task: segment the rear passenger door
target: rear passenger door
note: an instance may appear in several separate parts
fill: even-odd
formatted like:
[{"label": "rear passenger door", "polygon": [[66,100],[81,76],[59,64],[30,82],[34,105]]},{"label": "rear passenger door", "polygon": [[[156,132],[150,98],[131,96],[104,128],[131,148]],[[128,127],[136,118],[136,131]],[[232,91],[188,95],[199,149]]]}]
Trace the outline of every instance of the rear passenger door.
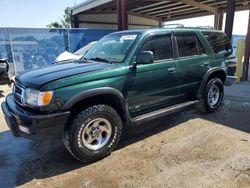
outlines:
[{"label": "rear passenger door", "polygon": [[205,73],[210,67],[210,63],[208,60],[208,56],[204,47],[203,41],[199,39],[199,38],[195,32],[182,32],[180,33],[175,33],[175,41],[177,51],[176,54],[176,62],[175,66],[176,66],[179,79],[178,82],[178,93],[184,98],[188,98],[193,97],[196,93],[199,87],[203,77]]}]

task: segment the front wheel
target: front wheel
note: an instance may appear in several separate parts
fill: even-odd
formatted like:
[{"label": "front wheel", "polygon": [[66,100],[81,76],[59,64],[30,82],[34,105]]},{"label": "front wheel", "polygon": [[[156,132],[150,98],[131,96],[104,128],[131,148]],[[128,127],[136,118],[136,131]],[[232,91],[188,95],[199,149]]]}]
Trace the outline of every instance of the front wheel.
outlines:
[{"label": "front wheel", "polygon": [[203,99],[200,105],[201,107],[200,109],[204,112],[211,113],[217,111],[218,109],[221,105],[223,100],[224,94],[224,87],[222,81],[218,78],[214,78],[210,80],[209,80],[204,91],[203,98]]},{"label": "front wheel", "polygon": [[64,136],[64,143],[69,152],[77,159],[83,162],[87,162],[96,160],[104,157],[110,154],[117,144],[119,142],[122,131],[122,122],[120,117],[116,111],[112,107],[105,105],[95,105],[88,108],[79,113],[72,121],[72,123],[66,128]]}]

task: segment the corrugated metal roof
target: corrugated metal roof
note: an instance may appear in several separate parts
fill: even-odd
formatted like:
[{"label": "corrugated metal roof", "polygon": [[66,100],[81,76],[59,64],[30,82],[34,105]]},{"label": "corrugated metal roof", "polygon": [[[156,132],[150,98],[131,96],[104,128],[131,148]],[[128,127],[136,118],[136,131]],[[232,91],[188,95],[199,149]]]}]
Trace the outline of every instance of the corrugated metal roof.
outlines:
[{"label": "corrugated metal roof", "polygon": [[71,8],[72,12],[73,15],[83,12],[87,10],[89,10],[93,8],[97,7],[101,5],[103,5],[107,3],[114,1],[112,0],[89,0],[86,2],[82,2],[84,3],[74,6],[76,7]]},{"label": "corrugated metal roof", "polygon": [[[219,10],[225,10],[227,5],[227,1],[223,0],[161,0],[126,0],[126,8],[128,14],[157,20],[167,21],[200,16],[206,15],[210,15],[215,13]],[[93,1],[88,1],[76,6],[72,8],[73,15],[82,14],[82,13],[86,14],[90,13],[95,14],[116,13],[117,9],[117,0],[91,0]],[[236,0],[236,10],[245,10],[250,8],[250,0]]]}]

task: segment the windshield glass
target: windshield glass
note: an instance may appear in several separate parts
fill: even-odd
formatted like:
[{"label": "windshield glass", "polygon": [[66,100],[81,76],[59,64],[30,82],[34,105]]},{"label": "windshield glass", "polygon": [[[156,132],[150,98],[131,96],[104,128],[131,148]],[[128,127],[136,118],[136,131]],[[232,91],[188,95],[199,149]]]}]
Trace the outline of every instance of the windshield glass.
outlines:
[{"label": "windshield glass", "polygon": [[113,34],[106,36],[96,43],[93,48],[90,49],[84,57],[84,59],[89,60],[103,61],[104,59],[106,62],[117,63],[121,63],[124,59],[127,53],[136,39],[138,35],[138,32],[137,34],[133,33],[134,34],[126,33],[128,34],[122,33],[124,34]]},{"label": "windshield glass", "polygon": [[82,55],[82,56],[86,54],[86,52],[90,49],[95,45],[97,41],[92,41],[94,42],[91,42],[85,46],[81,48],[75,52],[73,53],[76,55]]}]

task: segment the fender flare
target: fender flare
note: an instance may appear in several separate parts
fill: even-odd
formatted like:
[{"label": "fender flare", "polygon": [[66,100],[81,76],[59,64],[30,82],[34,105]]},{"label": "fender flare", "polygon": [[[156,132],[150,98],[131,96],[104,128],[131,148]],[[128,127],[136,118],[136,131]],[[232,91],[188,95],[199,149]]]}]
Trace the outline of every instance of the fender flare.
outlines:
[{"label": "fender flare", "polygon": [[197,97],[198,99],[202,99],[203,97],[203,93],[205,89],[206,85],[207,82],[210,75],[216,72],[223,72],[225,75],[226,77],[227,74],[224,68],[220,67],[214,67],[216,68],[212,68],[207,71],[204,76],[200,85],[199,89],[197,93]]},{"label": "fender flare", "polygon": [[103,95],[112,95],[117,98],[118,101],[124,113],[125,117],[126,120],[129,121],[131,120],[130,115],[128,110],[128,106],[126,100],[123,95],[120,91],[114,88],[108,87],[104,87],[100,88],[97,88],[83,91],[77,94],[70,98],[70,100],[65,103],[62,109],[64,111],[71,109],[74,105],[83,100],[88,98]]}]

